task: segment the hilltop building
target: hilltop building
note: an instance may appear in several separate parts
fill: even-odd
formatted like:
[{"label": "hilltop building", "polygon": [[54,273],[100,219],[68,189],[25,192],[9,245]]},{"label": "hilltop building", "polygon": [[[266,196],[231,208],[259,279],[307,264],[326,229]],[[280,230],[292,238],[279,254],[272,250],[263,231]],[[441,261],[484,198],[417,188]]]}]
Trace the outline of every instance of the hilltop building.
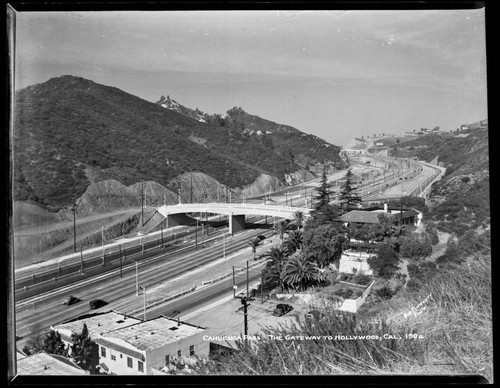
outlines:
[{"label": "hilltop building", "polygon": [[163,369],[168,369],[177,362],[187,361],[192,357],[207,357],[209,352],[209,344],[202,340],[207,328],[205,328],[163,316],[154,319],[119,328],[99,335],[95,341],[99,348],[99,367],[108,374],[121,375],[147,375],[156,374]]}]

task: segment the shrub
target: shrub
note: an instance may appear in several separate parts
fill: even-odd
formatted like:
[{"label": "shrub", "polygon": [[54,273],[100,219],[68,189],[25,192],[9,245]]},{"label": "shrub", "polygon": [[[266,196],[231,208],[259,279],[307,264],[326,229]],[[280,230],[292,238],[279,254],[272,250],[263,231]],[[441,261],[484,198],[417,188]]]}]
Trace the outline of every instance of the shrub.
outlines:
[{"label": "shrub", "polygon": [[393,290],[388,286],[384,286],[376,291],[377,295],[381,298],[386,300],[391,299],[394,294]]},{"label": "shrub", "polygon": [[420,289],[421,287],[421,283],[416,279],[410,279],[407,283],[406,285],[408,289]]},{"label": "shrub", "polygon": [[381,244],[377,251],[377,255],[368,259],[367,261],[370,266],[378,275],[383,277],[388,278],[392,277],[397,271],[399,262],[399,258],[397,253],[390,245],[386,244]]},{"label": "shrub", "polygon": [[366,285],[370,283],[372,279],[371,276],[363,274],[357,274],[357,275],[353,277],[352,281],[357,284],[364,285]]},{"label": "shrub", "polygon": [[428,256],[432,253],[432,247],[429,242],[425,241],[421,241],[415,236],[410,237],[404,237],[401,242],[400,249],[400,254],[405,257],[412,258],[422,258]]},{"label": "shrub", "polygon": [[428,240],[429,240],[431,245],[435,245],[439,243],[439,237],[436,225],[432,222],[430,222],[426,224],[425,229],[426,236]]}]

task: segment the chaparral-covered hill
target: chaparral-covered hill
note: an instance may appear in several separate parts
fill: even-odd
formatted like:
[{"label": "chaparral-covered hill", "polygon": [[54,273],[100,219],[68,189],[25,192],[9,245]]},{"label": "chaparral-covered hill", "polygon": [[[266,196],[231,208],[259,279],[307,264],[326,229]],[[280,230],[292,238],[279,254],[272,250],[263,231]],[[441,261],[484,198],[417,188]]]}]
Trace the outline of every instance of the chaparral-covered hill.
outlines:
[{"label": "chaparral-covered hill", "polygon": [[[182,197],[187,195],[179,184],[184,173],[193,172],[204,174],[221,185],[227,185],[237,192],[265,176],[277,179],[284,185],[287,177],[313,164],[322,163],[343,167],[343,162],[339,155],[340,148],[291,127],[274,123],[246,113],[241,109],[232,109],[225,116],[216,115],[201,119],[202,115],[190,115],[188,107],[181,111],[166,108],[159,103],[152,103],[113,87],[102,85],[86,79],[67,75],[15,91],[15,117],[13,138],[14,158],[14,200],[39,204],[48,209],[56,211],[76,203],[80,206],[79,198],[94,198],[97,192],[106,193],[91,187],[92,194],[84,195],[91,185],[102,181],[113,180],[127,187],[122,196],[130,198],[128,202],[121,198],[118,205],[137,205],[140,197],[135,195],[139,181],[155,182],[165,189],[158,190],[158,197],[174,201],[180,187]],[[110,194],[117,196],[118,185],[114,185]],[[100,197],[95,206],[102,208],[104,201]],[[87,203],[86,210],[90,211],[92,205]]]}]

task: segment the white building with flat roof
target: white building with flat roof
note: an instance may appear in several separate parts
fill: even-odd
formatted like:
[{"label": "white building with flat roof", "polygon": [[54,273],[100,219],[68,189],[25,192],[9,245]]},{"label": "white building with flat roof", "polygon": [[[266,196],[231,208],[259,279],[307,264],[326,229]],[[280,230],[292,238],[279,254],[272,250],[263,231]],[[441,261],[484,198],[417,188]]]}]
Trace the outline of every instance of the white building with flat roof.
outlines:
[{"label": "white building with flat roof", "polygon": [[209,352],[209,344],[202,339],[207,329],[174,319],[162,316],[157,318],[107,332],[98,336],[95,341],[99,348],[99,366],[109,374],[122,375],[152,375],[154,370],[159,370],[165,367],[169,368],[175,361],[187,357],[207,357]]},{"label": "white building with flat roof", "polygon": [[141,320],[124,314],[113,311],[103,313],[99,313],[78,318],[74,320],[50,327],[52,330],[56,331],[61,335],[61,339],[66,345],[71,347],[73,344],[71,337],[74,334],[78,334],[82,332],[84,322],[86,325],[91,339],[94,340],[100,335],[115,330],[142,322]]},{"label": "white building with flat roof", "polygon": [[28,356],[22,358],[17,360],[17,374],[20,375],[89,375],[89,372],[84,370],[70,360],[62,356],[48,354],[42,350],[41,352]]}]

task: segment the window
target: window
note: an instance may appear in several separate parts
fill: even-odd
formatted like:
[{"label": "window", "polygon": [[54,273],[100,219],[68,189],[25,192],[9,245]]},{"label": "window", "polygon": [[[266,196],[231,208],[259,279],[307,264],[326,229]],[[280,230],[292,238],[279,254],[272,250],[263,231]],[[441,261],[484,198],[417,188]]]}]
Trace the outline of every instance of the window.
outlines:
[{"label": "window", "polygon": [[144,362],[138,361],[138,371],[140,372],[144,372],[143,363]]},{"label": "window", "polygon": [[169,354],[165,356],[165,364],[167,367],[170,363],[170,354]]},{"label": "window", "polygon": [[105,358],[106,356],[106,348],[101,346],[101,356]]},{"label": "window", "polygon": [[111,360],[116,361],[116,356],[111,354],[111,356],[110,354]]},{"label": "window", "polygon": [[182,355],[182,351],[180,350],[178,350],[177,355],[179,357],[183,356]]},{"label": "window", "polygon": [[131,357],[127,357],[127,365],[129,368],[133,368],[133,361]]},{"label": "window", "polygon": [[190,356],[194,356],[195,354],[195,345],[191,345],[189,351],[190,349]]}]

